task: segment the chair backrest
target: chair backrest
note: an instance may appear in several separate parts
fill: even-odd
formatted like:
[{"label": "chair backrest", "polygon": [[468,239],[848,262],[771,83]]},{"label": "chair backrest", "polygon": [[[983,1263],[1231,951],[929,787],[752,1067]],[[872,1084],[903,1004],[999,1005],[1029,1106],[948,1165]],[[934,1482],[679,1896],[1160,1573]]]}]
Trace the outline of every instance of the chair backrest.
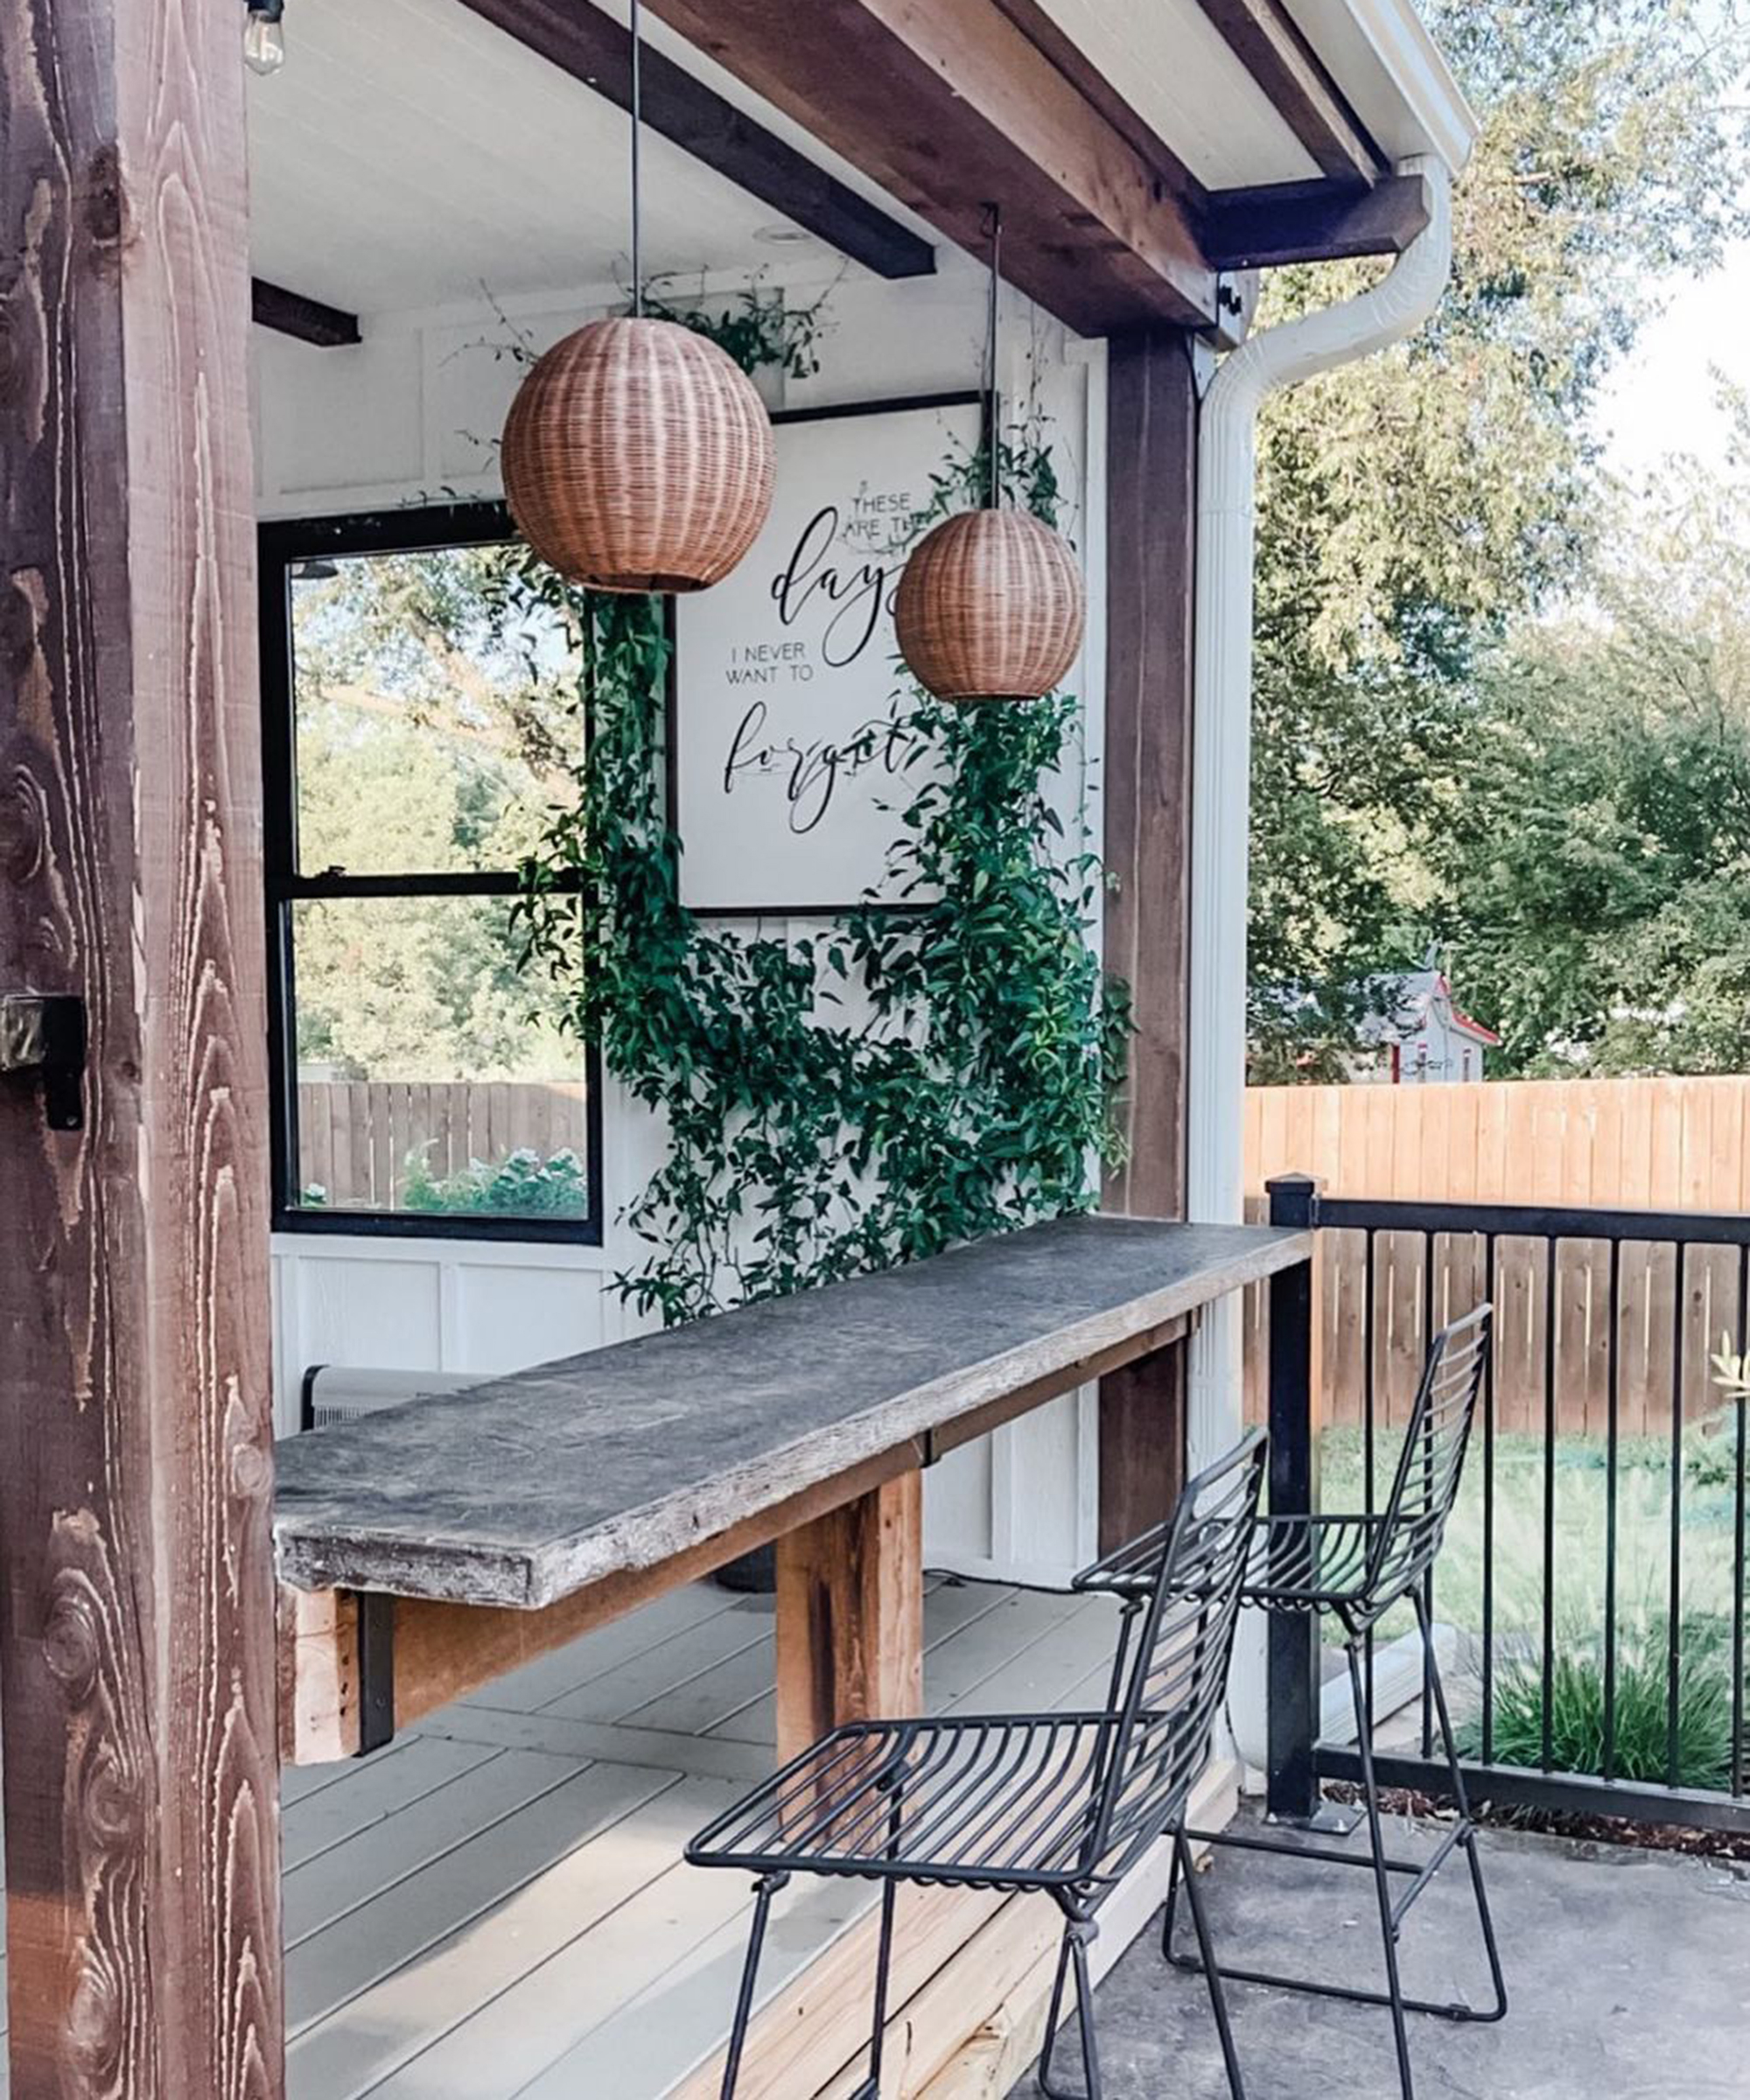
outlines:
[{"label": "chair backrest", "polygon": [[1375,1619],[1413,1589],[1438,1555],[1459,1488],[1490,1349],[1493,1308],[1487,1301],[1434,1336],[1428,1351],[1404,1446],[1372,1548],[1362,1595],[1362,1611]]},{"label": "chair backrest", "polygon": [[1123,1697],[1096,1781],[1100,1793],[1085,1858],[1090,1872],[1121,1874],[1179,1814],[1193,1784],[1207,1762],[1214,1727],[1224,1698],[1242,1583],[1257,1520],[1268,1446],[1264,1432],[1256,1429],[1228,1455],[1186,1485],[1179,1501],[1152,1595],[1142,1611]]}]

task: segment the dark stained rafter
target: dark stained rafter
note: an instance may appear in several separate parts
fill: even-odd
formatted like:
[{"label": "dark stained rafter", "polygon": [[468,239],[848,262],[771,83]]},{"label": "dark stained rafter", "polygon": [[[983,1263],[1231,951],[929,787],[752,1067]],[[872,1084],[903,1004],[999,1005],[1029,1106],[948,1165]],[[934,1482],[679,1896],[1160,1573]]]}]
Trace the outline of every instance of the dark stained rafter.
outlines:
[{"label": "dark stained rafter", "polygon": [[358,316],[262,279],[252,279],[252,319],[258,325],[315,346],[326,348],[357,345],[362,339]]},{"label": "dark stained rafter", "polygon": [[1369,183],[1384,170],[1385,161],[1278,0],[1199,0],[1200,5],[1326,177],[1338,182]]},{"label": "dark stained rafter", "polygon": [[[641,108],[647,125],[797,225],[885,278],[927,276],[935,268],[932,244],[822,169],[661,52],[647,46],[641,56]],[[630,37],[626,27],[585,0],[461,0],[466,7],[625,110],[631,103]],[[794,10],[774,7],[770,11],[790,34]]]},{"label": "dark stained rafter", "polygon": [[1206,250],[1215,268],[1227,272],[1267,268],[1295,262],[1400,254],[1428,225],[1431,205],[1426,178],[1415,174],[1388,176],[1368,189],[1346,189],[1324,182],[1283,185],[1214,193],[1208,202],[1202,230]]},{"label": "dark stained rafter", "polygon": [[653,12],[962,247],[978,251],[984,200],[1003,201],[1006,274],[1037,303],[1086,333],[1152,321],[1207,328],[1217,316],[1215,276],[1202,254],[1177,165],[1139,148],[1133,130],[1114,122],[1104,83],[1094,101],[1015,0],[956,0],[956,5],[922,9],[912,0],[814,0],[805,8],[774,6],[769,0],[649,0]]}]

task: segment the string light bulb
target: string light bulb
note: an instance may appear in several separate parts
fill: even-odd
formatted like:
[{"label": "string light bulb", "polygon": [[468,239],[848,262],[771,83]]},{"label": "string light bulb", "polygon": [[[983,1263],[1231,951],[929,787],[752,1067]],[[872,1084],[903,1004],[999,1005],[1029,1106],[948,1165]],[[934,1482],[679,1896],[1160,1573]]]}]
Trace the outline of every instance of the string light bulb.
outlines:
[{"label": "string light bulb", "polygon": [[284,0],[245,0],[244,58],[248,67],[263,78],[277,73],[284,64],[286,54],[284,30]]}]

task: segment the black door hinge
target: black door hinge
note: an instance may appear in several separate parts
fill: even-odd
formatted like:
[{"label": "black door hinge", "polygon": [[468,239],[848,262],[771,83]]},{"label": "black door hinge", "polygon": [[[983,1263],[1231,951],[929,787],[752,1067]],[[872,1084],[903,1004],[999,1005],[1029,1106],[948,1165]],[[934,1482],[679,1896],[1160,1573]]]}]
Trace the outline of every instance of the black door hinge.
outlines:
[{"label": "black door hinge", "polygon": [[0,1074],[40,1083],[47,1126],[55,1130],[80,1130],[84,1124],[82,1082],[87,1064],[88,1033],[85,1002],[77,997],[0,994]]}]

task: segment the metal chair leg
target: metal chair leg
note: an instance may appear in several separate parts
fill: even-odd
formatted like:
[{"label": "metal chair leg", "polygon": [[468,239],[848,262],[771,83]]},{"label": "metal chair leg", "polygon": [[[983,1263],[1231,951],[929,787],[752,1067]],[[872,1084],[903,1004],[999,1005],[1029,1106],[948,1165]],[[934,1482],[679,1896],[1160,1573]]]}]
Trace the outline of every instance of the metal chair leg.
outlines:
[{"label": "metal chair leg", "polygon": [[[1397,1922],[1450,1851],[1465,1843],[1494,1989],[1494,2006],[1479,2010],[1461,2002],[1432,2000],[1404,1995],[1402,1989],[1381,1991],[1334,1984],[1269,1970],[1224,1964],[1219,1970],[1223,1979],[1367,2006],[1410,2012],[1460,2023],[1489,2024],[1505,2016],[1506,1993],[1493,1923],[1482,1887],[1480,1858],[1471,1837],[1464,1786],[1436,1658],[1430,1645],[1428,1652],[1460,1821],[1432,1859],[1418,1864],[1383,1858],[1372,1820],[1368,1821],[1369,1851],[1366,1854],[1249,1833],[1200,1831],[1194,1835],[1212,1845],[1364,1869],[1378,1880],[1381,1872],[1411,1877],[1411,1888],[1392,1910],[1391,1950],[1395,1956]],[[1199,1973],[1206,1964],[1201,1954],[1175,1947],[1178,1886],[1176,1874],[1170,1881],[1162,1933],[1162,1957],[1181,1970]],[[1368,1770],[1371,1774],[1371,1711],[1362,1677],[1357,1710],[1357,1729]],[[1353,1690],[1359,1671],[1360,1643],[1351,1648]],[[1376,1782],[1364,1789],[1369,1802],[1376,1805]]]},{"label": "metal chair leg", "polygon": [[1182,1830],[1174,1837],[1174,1858],[1169,1888],[1169,1909],[1178,1884],[1182,1878],[1200,1953],[1232,2100],[1245,2100],[1244,2084],[1232,2034],[1222,1970],[1215,1962],[1212,1937],[1197,1880],[1196,1869],[1189,1856],[1187,1841]]},{"label": "metal chair leg", "polygon": [[[879,2100],[879,2095],[898,1886],[898,1880],[891,1876],[884,1880],[869,2055],[869,2076],[851,2096],[850,2100]],[[900,1800],[896,1792],[890,1816],[890,1855],[897,1852],[901,1813]]]},{"label": "metal chair leg", "polygon": [[1424,1599],[1418,1590],[1415,1600],[1460,1828],[1460,1842],[1466,1854],[1476,1907],[1492,1981],[1493,2006],[1471,2014],[1480,2023],[1502,2020],[1508,2010],[1508,1993],[1492,1915],[1486,1890],[1476,1828],[1471,1817],[1467,1794]]},{"label": "metal chair leg", "polygon": [[[1071,1917],[1066,1924],[1048,2014],[1046,2032],[1035,2078],[1044,2100],[1102,2100],[1103,2090],[1096,2034],[1092,1985],[1087,1950],[1098,1931],[1092,1919]],[[1078,2023],[1085,2093],[1081,2096],[1052,2082],[1051,2070],[1068,1975],[1073,1968],[1075,1981]]]},{"label": "metal chair leg", "polygon": [[758,1969],[773,1896],[788,1882],[788,1874],[780,1873],[765,1877],[755,1884],[755,1906],[750,1939],[741,1981],[720,2091],[720,2100],[734,2100],[748,2026],[752,2013]]},{"label": "metal chair leg", "polygon": [[1398,1959],[1397,1928],[1390,1887],[1372,1748],[1372,1711],[1367,1692],[1359,1645],[1350,1642],[1347,1653],[1358,1733],[1358,1741],[1375,1882],[1381,1918],[1383,1951],[1402,2100],[1414,2100],[1414,2086]]}]

